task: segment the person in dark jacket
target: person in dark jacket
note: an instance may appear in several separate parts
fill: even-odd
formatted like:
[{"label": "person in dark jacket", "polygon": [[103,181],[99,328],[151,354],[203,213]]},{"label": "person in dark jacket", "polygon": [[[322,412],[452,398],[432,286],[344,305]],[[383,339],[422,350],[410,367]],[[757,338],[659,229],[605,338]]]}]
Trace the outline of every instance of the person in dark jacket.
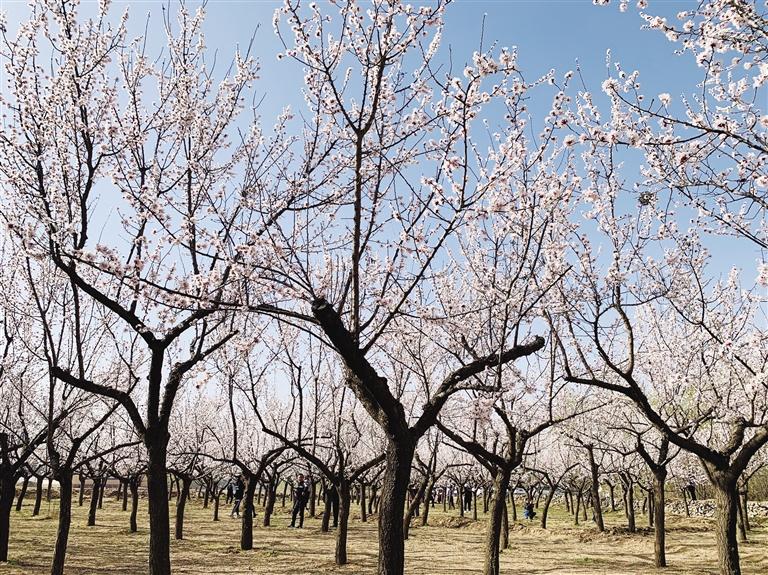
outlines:
[{"label": "person in dark jacket", "polygon": [[297,514],[299,517],[299,528],[303,528],[304,512],[309,499],[310,494],[309,489],[304,480],[304,474],[298,474],[297,483],[294,488],[293,497],[294,502],[290,527],[296,527]]},{"label": "person in dark jacket", "polygon": [[240,505],[244,495],[245,485],[242,476],[238,476],[234,489],[234,503],[230,517],[240,517]]},{"label": "person in dark jacket", "polygon": [[228,504],[232,503],[234,498],[234,486],[232,480],[230,479],[231,480],[227,483],[226,490],[226,499],[225,503]]},{"label": "person in dark jacket", "polygon": [[469,485],[465,485],[463,489],[463,505],[465,511],[471,511],[472,507],[473,491]]}]

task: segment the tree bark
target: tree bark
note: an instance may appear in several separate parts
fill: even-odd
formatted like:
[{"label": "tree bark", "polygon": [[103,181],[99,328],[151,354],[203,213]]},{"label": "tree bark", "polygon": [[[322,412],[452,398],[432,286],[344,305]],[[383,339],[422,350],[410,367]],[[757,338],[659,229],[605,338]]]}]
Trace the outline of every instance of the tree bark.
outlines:
[{"label": "tree bark", "polygon": [[35,500],[32,513],[33,517],[39,515],[42,501],[43,487],[42,483],[44,479],[40,476],[36,476],[36,483]]},{"label": "tree bark", "polygon": [[51,575],[63,575],[64,571],[71,521],[72,493],[73,488],[72,471],[65,469],[57,474],[57,478],[60,484],[59,520],[51,571]]},{"label": "tree bark", "polygon": [[666,468],[661,467],[654,470],[654,518],[655,524],[654,557],[655,567],[667,567],[665,552],[665,482],[667,474]]},{"label": "tree bark", "polygon": [[190,494],[191,478],[189,476],[185,475],[179,479],[181,479],[180,491],[176,503],[175,530],[175,539],[179,540],[183,540],[184,516],[186,504]]},{"label": "tree bark", "polygon": [[164,429],[148,431],[146,441],[148,456],[147,479],[147,488],[150,530],[149,559],[149,575],[170,575],[171,571],[170,558],[170,529],[167,472],[166,462],[167,454],[168,432]]},{"label": "tree bark", "polygon": [[0,479],[0,562],[8,562],[8,553],[10,529],[10,516],[15,496],[15,477],[10,469],[7,471],[4,470]]},{"label": "tree bark", "polygon": [[505,498],[509,483],[511,472],[509,469],[502,469],[497,472],[493,485],[493,495],[487,531],[486,533],[484,566],[483,575],[499,575],[500,571],[499,563],[500,553],[500,537],[502,528],[503,518],[506,503]]},{"label": "tree bark", "polygon": [[253,529],[254,507],[254,497],[256,490],[256,477],[250,474],[247,479],[247,483],[243,499],[241,503],[242,511],[240,546],[241,550],[249,550],[253,549]]},{"label": "tree bark", "polygon": [[79,475],[79,483],[78,502],[78,506],[82,507],[84,503],[84,497],[86,482],[86,478],[81,472]]},{"label": "tree bark", "polygon": [[365,483],[360,482],[360,502],[361,522],[367,522],[367,512],[366,491],[366,487]]},{"label": "tree bark", "polygon": [[390,437],[386,449],[386,465],[381,489],[379,507],[379,540],[378,575],[404,575],[404,554],[403,521],[405,501],[410,475],[415,446],[410,439]]},{"label": "tree bark", "polygon": [[133,533],[137,532],[137,517],[139,498],[138,485],[139,487],[139,476],[130,478],[129,485],[131,496],[131,509],[129,523],[130,521],[130,532]]},{"label": "tree bark", "polygon": [[336,537],[336,541],[335,560],[337,565],[343,565],[347,564],[347,547],[348,525],[351,504],[350,491],[350,486],[346,479],[342,479],[337,487],[339,498],[339,519]]},{"label": "tree bark", "polygon": [[90,501],[87,523],[88,526],[96,526],[96,516],[100,492],[100,480],[98,476],[95,476],[92,480],[92,491]]},{"label": "tree bark", "polygon": [[605,530],[602,512],[599,490],[599,472],[597,464],[594,457],[594,449],[589,445],[588,450],[591,473],[591,478],[592,482],[591,486],[593,510],[595,521],[599,531],[602,532]]},{"label": "tree bark", "polygon": [[548,511],[551,503],[553,499],[555,492],[555,488],[551,487],[545,499],[544,505],[542,509],[541,524],[541,528],[546,529],[547,527],[547,521]]},{"label": "tree bark", "polygon": [[736,479],[729,476],[727,472],[710,473],[715,489],[715,496],[717,508],[715,535],[718,549],[718,558],[720,575],[741,575],[740,566],[737,535],[737,525],[738,494],[736,487]]},{"label": "tree bark", "polygon": [[25,475],[23,478],[22,486],[17,500],[15,509],[18,513],[22,510],[23,502],[26,494],[30,479],[28,475]]}]

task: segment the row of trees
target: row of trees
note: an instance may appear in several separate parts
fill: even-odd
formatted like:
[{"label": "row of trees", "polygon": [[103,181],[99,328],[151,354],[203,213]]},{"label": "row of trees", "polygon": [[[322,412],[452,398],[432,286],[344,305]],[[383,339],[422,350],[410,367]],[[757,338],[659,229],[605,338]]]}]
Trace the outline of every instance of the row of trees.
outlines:
[{"label": "row of trees", "polygon": [[[164,16],[164,57],[154,60],[145,41],[129,37],[127,15],[116,22],[106,1],[88,16],[71,0],[38,0],[15,37],[3,28],[6,85],[0,102],[6,114],[0,144],[2,190],[4,320],[2,474],[0,558],[5,558],[15,483],[29,463],[43,460],[64,489],[53,574],[63,572],[74,473],[130,449],[133,475],[145,474],[150,520],[149,574],[170,574],[168,472],[172,469],[187,492],[200,465],[232,464],[248,478],[242,545],[251,545],[252,498],[259,481],[278,485],[282,467],[299,457],[339,495],[336,560],[344,564],[351,488],[384,465],[378,490],[379,574],[402,575],[413,469],[428,478],[418,493],[434,490],[438,475],[438,434],[468,454],[493,478],[485,573],[497,574],[507,495],[514,473],[529,465],[559,483],[565,471],[525,460],[569,444],[583,447],[589,470],[590,499],[600,529],[599,453],[638,456],[653,477],[657,565],[664,565],[664,486],[672,458],[697,459],[717,496],[720,573],[738,575],[738,488],[768,440],[765,301],[768,267],[725,273],[707,249],[713,238],[747,248],[765,249],[766,148],[764,14],[746,0],[711,0],[677,16],[680,24],[647,15],[648,25],[693,54],[704,79],[694,98],[643,95],[639,74],[611,63],[601,96],[571,86],[573,73],[526,80],[513,49],[476,52],[461,73],[446,67],[440,42],[445,3],[416,7],[389,0],[363,6],[351,1],[327,8],[287,1],[274,17],[284,56],[304,69],[303,109],[283,112],[272,129],[264,130],[251,102],[258,85],[258,65],[251,51],[238,51],[223,73],[206,60],[203,9]],[[543,119],[530,112],[531,99],[552,102]],[[610,430],[619,432],[609,449],[596,441]],[[623,486],[633,475],[616,469]]]}]

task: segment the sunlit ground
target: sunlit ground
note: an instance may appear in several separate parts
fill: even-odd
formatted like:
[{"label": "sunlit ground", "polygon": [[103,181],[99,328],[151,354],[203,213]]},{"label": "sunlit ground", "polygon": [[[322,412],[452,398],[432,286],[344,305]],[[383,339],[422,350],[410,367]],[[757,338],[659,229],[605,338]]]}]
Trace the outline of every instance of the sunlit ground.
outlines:
[{"label": "sunlit ground", "polygon": [[[257,515],[254,551],[239,551],[239,522],[228,517],[228,509],[221,508],[221,522],[212,522],[212,509],[203,509],[199,501],[193,500],[188,507],[184,541],[172,541],[172,560],[174,573],[205,575],[257,573],[265,575],[300,575],[325,573],[366,574],[375,572],[377,548],[375,522],[361,523],[355,511],[351,520],[349,542],[349,564],[341,569],[334,565],[334,535],[320,532],[320,519],[308,519],[303,530],[288,529],[287,509],[280,509],[280,499],[270,528],[261,527],[262,513]],[[623,525],[623,512],[606,514],[607,533],[599,534],[590,521],[576,528],[561,508],[551,513],[547,531],[518,522],[510,533],[511,548],[502,553],[502,572],[527,574],[643,574],[657,572],[652,565],[653,538],[644,516],[638,514],[638,524],[644,527],[641,533],[629,535],[616,528]],[[148,534],[146,508],[141,506],[139,532],[131,535],[128,528],[128,512],[123,512],[119,503],[111,499],[98,511],[96,527],[86,527],[87,507],[75,507],[66,572],[73,575],[109,573],[123,575],[146,573]],[[477,573],[482,569],[484,521],[459,521],[455,513],[445,514],[437,507],[428,527],[413,526],[406,550],[408,574],[444,574]],[[55,538],[57,501],[43,502],[41,517],[32,518],[30,504],[20,513],[13,512],[10,551],[11,562],[0,566],[1,574],[42,574],[48,572]],[[667,550],[669,568],[658,573],[693,575],[715,573],[716,552],[711,520],[670,517]],[[768,522],[754,519],[750,542],[741,546],[744,575],[768,574]]]}]

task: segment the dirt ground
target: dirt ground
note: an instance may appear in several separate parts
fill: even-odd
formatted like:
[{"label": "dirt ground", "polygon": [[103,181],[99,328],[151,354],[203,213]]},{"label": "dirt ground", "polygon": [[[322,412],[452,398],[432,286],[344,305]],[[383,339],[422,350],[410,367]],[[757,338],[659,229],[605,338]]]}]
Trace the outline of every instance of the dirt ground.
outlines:
[{"label": "dirt ground", "polygon": [[[576,528],[561,509],[555,509],[550,518],[547,531],[518,521],[510,532],[510,548],[502,553],[502,572],[531,575],[572,574],[638,575],[656,572],[671,575],[699,575],[715,573],[716,550],[711,520],[669,516],[667,542],[668,570],[656,570],[652,565],[653,536],[647,528],[632,536],[620,529],[624,519],[622,512],[606,514],[607,533],[599,534],[590,522]],[[333,562],[334,536],[320,532],[320,519],[308,519],[303,530],[287,529],[289,518],[278,502],[272,527],[261,528],[261,514],[257,515],[254,551],[239,551],[239,523],[222,510],[220,523],[211,521],[212,512],[193,500],[185,522],[185,541],[172,541],[172,561],[175,574],[205,575],[257,573],[261,575],[311,575],[333,573],[360,575],[375,573],[377,551],[375,521],[364,523],[353,513],[349,538],[349,565],[339,569]],[[66,572],[71,575],[100,574],[134,575],[146,572],[148,529],[145,508],[140,509],[139,533],[130,534],[127,515],[116,501],[110,499],[98,513],[96,527],[86,527],[87,507],[75,507]],[[485,521],[459,520],[455,513],[444,514],[437,508],[427,528],[414,526],[406,546],[407,573],[411,575],[461,574],[478,573],[482,570],[482,549]],[[41,517],[32,518],[30,505],[12,516],[9,564],[0,564],[1,575],[43,574],[48,572],[55,537],[57,500],[43,503]],[[741,545],[743,575],[768,574],[768,522],[755,520],[748,544]],[[645,525],[645,518],[639,515],[638,524]]]}]

